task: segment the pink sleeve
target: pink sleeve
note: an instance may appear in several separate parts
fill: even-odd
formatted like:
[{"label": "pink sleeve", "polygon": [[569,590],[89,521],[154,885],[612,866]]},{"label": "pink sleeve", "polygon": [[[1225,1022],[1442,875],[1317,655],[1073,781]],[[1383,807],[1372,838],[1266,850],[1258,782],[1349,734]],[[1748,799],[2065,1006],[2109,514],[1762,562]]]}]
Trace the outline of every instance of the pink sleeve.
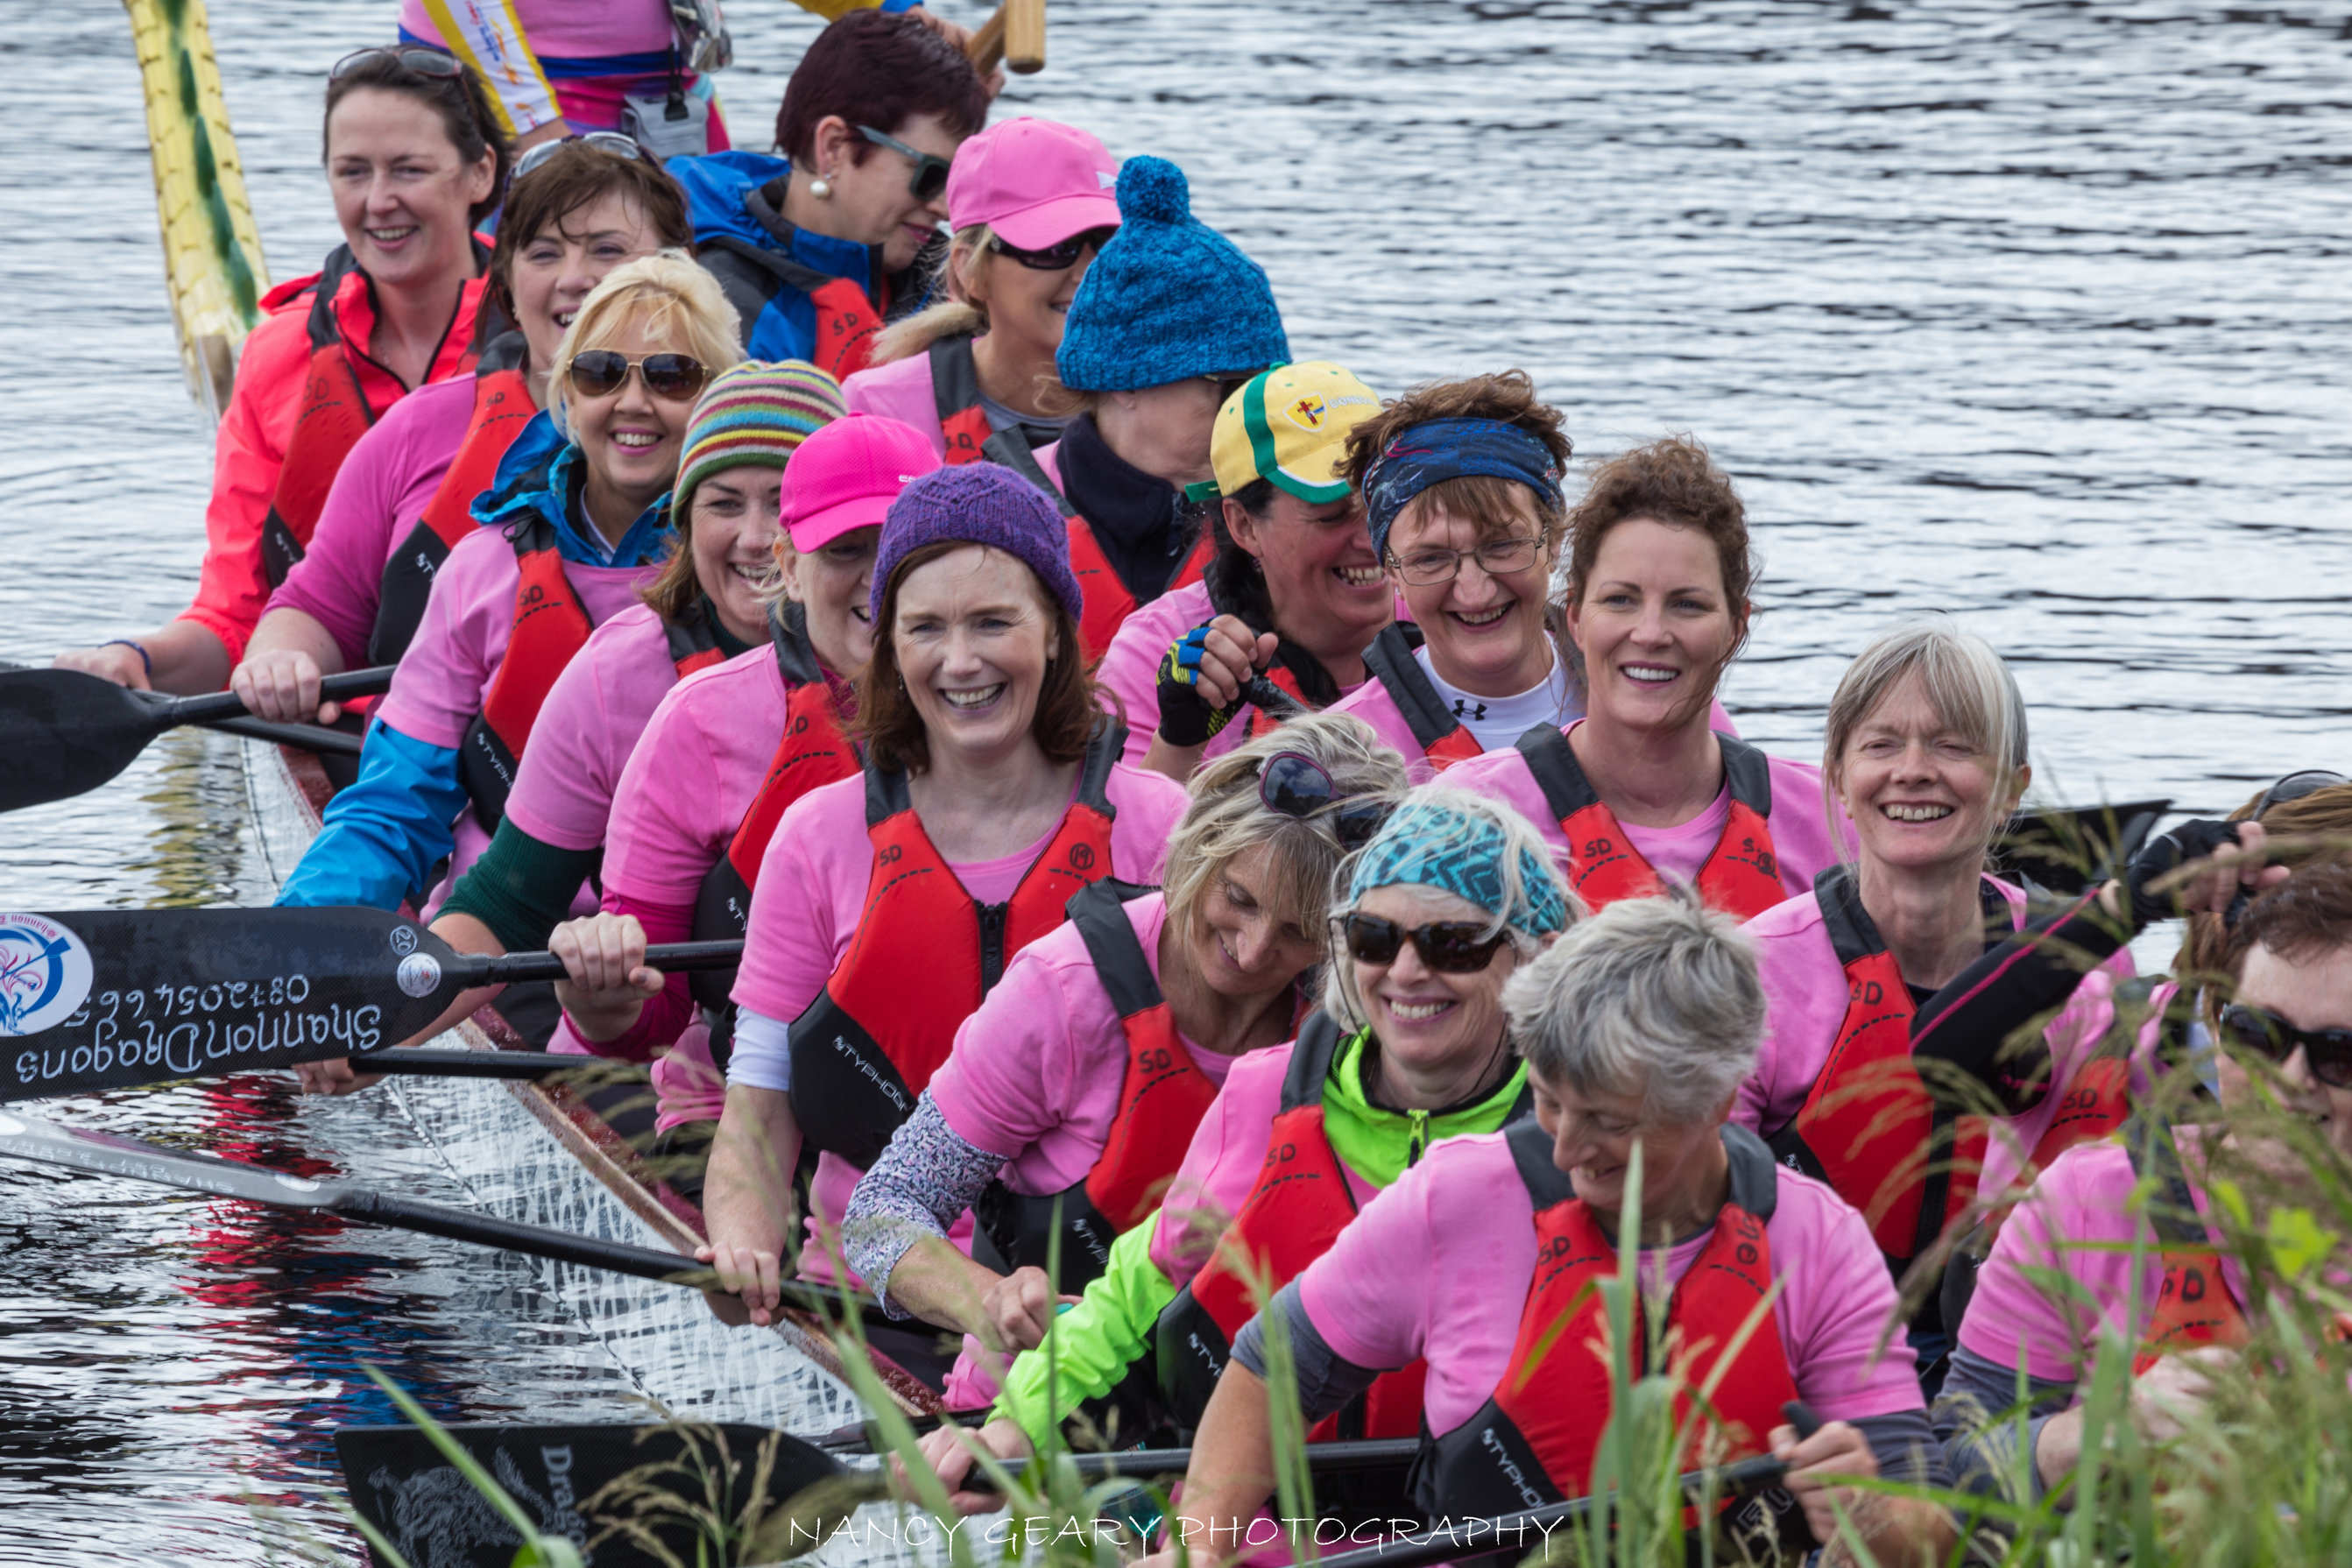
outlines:
[{"label": "pink sleeve", "polygon": [[886,416],[906,424],[924,436],[937,455],[945,458],[946,447],[926,350],[853,374],[842,384],[843,402],[849,412]]},{"label": "pink sleeve", "polygon": [[1777,1131],[1792,1119],[1802,1105],[1826,1060],[1848,1000],[1846,983],[1825,930],[1811,914],[1817,908],[1809,893],[1755,917],[1743,928],[1756,943],[1759,983],[1766,1001],[1766,1023],[1756,1068],[1740,1086],[1731,1119],[1760,1133]]},{"label": "pink sleeve", "polygon": [[[634,1061],[649,1060],[659,1047],[675,1042],[695,1015],[685,972],[666,973],[664,990],[646,1003],[635,1024],[619,1037],[601,1043],[588,1043],[577,1036],[566,1014],[562,1031],[590,1054]],[[606,889],[601,905],[606,913],[635,915],[645,929],[648,946],[690,939],[693,907],[635,903]]]},{"label": "pink sleeve", "polygon": [[1120,714],[1129,729],[1122,760],[1139,766],[1149,750],[1157,729],[1157,669],[1171,643],[1186,628],[1167,629],[1171,624],[1161,608],[1167,595],[1127,618],[1099,662],[1095,676],[1098,697],[1106,708]]},{"label": "pink sleeve", "polygon": [[659,697],[676,683],[676,674],[660,623],[649,608],[637,605],[600,627],[558,676],[542,706],[505,808],[519,828],[543,842],[570,850],[593,850],[603,844],[622,771]]},{"label": "pink sleeve", "polygon": [[1421,1356],[1427,1342],[1436,1237],[1430,1212],[1431,1173],[1441,1162],[1426,1159],[1371,1198],[1327,1250],[1298,1277],[1301,1304],[1317,1331],[1339,1356],[1360,1366],[1387,1371],[1406,1366]]},{"label": "pink sleeve", "polygon": [[1112,826],[1113,874],[1130,882],[1158,883],[1168,839],[1183,814],[1190,799],[1184,787],[1163,774],[1122,763],[1114,770],[1106,788],[1117,809]]},{"label": "pink sleeve", "polygon": [[1800,1394],[1827,1419],[1856,1420],[1920,1408],[1924,1404],[1914,1355],[1898,1325],[1883,1352],[1878,1342],[1898,1309],[1895,1284],[1861,1215],[1821,1184],[1783,1176],[1780,1208],[1768,1230],[1784,1293],[1775,1313]]},{"label": "pink sleeve", "polygon": [[608,822],[604,878],[607,905],[615,893],[648,902],[694,904],[703,879],[724,851],[732,828],[714,846],[709,836],[711,829],[697,819],[722,799],[708,733],[677,695],[683,684],[660,704],[623,769]]},{"label": "pink sleeve", "polygon": [[[2136,1224],[2123,1211],[2134,1184],[2128,1153],[2117,1144],[2094,1144],[2072,1150],[2054,1163],[2011,1214],[1978,1276],[1975,1291],[1956,1337],[1965,1349],[2007,1369],[2021,1363],[2036,1379],[2078,1381],[2088,1370],[2102,1316],[2115,1318],[2117,1329],[2136,1328],[2119,1321],[2131,1278],[2129,1246]],[[2153,1303],[2161,1282],[2161,1261],[2152,1250],[2146,1258],[2142,1303]]]},{"label": "pink sleeve", "polygon": [[[456,750],[480,708],[493,672],[488,648],[495,634],[502,656],[504,624],[492,630],[490,617],[511,617],[513,558],[508,541],[496,530],[485,530],[459,542],[436,577],[418,629],[401,662],[377,718],[405,734],[432,745]],[[502,581],[505,592],[493,594],[488,587]]]},{"label": "pink sleeve", "polygon": [[1445,782],[1449,786],[1464,788],[1517,811],[1530,822],[1556,858],[1564,858],[1568,847],[1559,822],[1552,814],[1523,755],[1512,747],[1505,747],[1463,762],[1446,771]]},{"label": "pink sleeve", "polygon": [[1068,1119],[1070,1091],[1082,1082],[1070,1024],[1076,1009],[1062,985],[1063,964],[1052,934],[1017,953],[979,1009],[959,1026],[949,1059],[935,1072],[927,1089],[954,1133],[975,1147],[1012,1161]]},{"label": "pink sleeve", "polygon": [[1769,760],[1772,804],[1769,826],[1784,888],[1791,898],[1811,891],[1815,876],[1857,852],[1851,826],[1841,808],[1831,803],[1827,809],[1834,813],[1840,837],[1833,840],[1824,805],[1824,786],[1817,768],[1774,756]]},{"label": "pink sleeve", "polygon": [[[863,778],[855,777],[810,792],[788,808],[765,850],[749,916],[744,960],[731,995],[738,1005],[787,1023],[798,1018],[820,994],[838,960],[840,947],[834,930],[835,902],[824,861],[828,796],[845,784],[862,796]],[[860,832],[854,847],[862,861],[870,859],[867,838]]]},{"label": "pink sleeve", "polygon": [[270,597],[268,608],[295,608],[315,618],[333,637],[349,669],[362,667],[379,602],[383,574],[401,528],[414,521],[409,502],[419,485],[436,485],[454,454],[452,449],[434,450],[439,423],[417,414],[422,401],[415,394],[404,398],[359,440],[335,478],[305,554]]}]

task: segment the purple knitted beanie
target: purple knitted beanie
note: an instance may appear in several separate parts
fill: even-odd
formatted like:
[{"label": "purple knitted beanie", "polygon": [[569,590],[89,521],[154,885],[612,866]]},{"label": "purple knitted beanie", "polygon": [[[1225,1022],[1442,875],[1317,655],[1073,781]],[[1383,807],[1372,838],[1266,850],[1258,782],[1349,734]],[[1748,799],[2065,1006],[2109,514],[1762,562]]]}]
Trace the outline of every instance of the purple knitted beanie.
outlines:
[{"label": "purple knitted beanie", "polygon": [[900,564],[911,552],[934,542],[975,543],[1004,551],[1024,562],[1076,621],[1083,615],[1081,591],[1069,563],[1067,525],[1041,490],[1013,471],[991,462],[982,461],[940,468],[913,479],[892,502],[883,523],[870,587],[869,612],[879,635],[884,597]]}]

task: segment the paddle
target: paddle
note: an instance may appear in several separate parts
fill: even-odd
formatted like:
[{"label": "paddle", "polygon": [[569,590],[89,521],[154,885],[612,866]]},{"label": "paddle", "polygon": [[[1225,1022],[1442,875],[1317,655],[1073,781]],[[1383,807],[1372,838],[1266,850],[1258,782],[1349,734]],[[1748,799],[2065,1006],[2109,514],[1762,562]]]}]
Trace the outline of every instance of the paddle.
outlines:
[{"label": "paddle", "polygon": [[2170,799],[2155,799],[2078,808],[2053,807],[2022,813],[2011,819],[1995,841],[1994,853],[2000,862],[2028,875],[2037,885],[2062,896],[2072,896],[2110,878],[2137,853],[2158,820],[2172,806]]},{"label": "paddle", "polygon": [[[244,718],[247,710],[233,692],[173,699],[137,691],[78,670],[50,668],[0,672],[0,812],[72,796],[97,787],[120,773],[153,738],[178,725]],[[390,683],[392,666],[329,676],[320,682],[321,700],[335,700],[383,692]]]},{"label": "paddle", "polygon": [[[0,914],[0,1101],[118,1088],[354,1056],[408,1037],[433,1022],[460,993],[479,985],[561,978],[566,971],[553,954],[463,955],[418,923],[394,913],[356,907],[305,909],[111,910]],[[647,949],[647,963],[666,969],[721,969],[740,962],[740,942],[663,944]]]},{"label": "paddle", "polygon": [[361,735],[313,724],[276,722],[247,717],[205,721],[201,726],[213,731],[281,745],[289,745],[317,752],[358,756],[364,748]]},{"label": "paddle", "polygon": [[358,1070],[368,1073],[505,1079],[532,1079],[572,1074],[605,1079],[645,1078],[646,1069],[639,1064],[593,1056],[531,1050],[489,1050],[420,1047],[386,1049],[364,1053],[352,1059]]}]

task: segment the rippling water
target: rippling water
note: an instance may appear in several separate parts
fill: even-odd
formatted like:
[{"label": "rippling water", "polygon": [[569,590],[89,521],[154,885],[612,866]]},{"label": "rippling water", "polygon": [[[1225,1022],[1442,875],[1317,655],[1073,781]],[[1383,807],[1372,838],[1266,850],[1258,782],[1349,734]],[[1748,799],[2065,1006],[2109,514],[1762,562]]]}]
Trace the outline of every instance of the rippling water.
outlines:
[{"label": "rippling water", "polygon": [[[2351,485],[2347,37],[2332,7],[2128,0],[2047,4],[1288,0],[1282,5],[1069,0],[1055,10],[1050,70],[1014,84],[1004,104],[1089,125],[1118,151],[1169,154],[1193,176],[1196,207],[1269,267],[1297,353],[1341,359],[1385,389],[1461,370],[1525,365],[1593,454],[1673,429],[1697,433],[1741,479],[1769,559],[1753,647],[1728,694],[1751,735],[1808,755],[1835,674],[1872,632],[1907,610],[1951,609],[2011,654],[2032,706],[2042,784],[2069,801],[2158,795],[2215,808],[2291,767],[2344,763],[2352,547],[2336,500]],[[380,1414],[356,1363],[384,1363],[446,1415],[622,1415],[628,1380],[519,1264],[433,1242],[49,1173],[0,1167],[0,1562],[258,1562],[307,1542],[341,1557],[353,1548],[329,1505],[328,1431]],[[210,437],[182,387],[161,276],[136,68],[116,8],[0,0],[0,51],[17,107],[1,174],[1,506],[15,544],[0,579],[0,658],[144,627],[184,605],[200,555]],[[255,901],[266,896],[229,743],[182,731],[101,792],[0,819],[0,903],[27,908]],[[213,33],[274,277],[309,271],[336,237],[317,166],[316,100],[326,65],[390,29],[391,0],[217,0]],[[272,1080],[254,1078],[67,1106],[68,1118],[281,1164],[352,1172],[428,1196],[457,1190],[414,1130],[375,1098],[299,1106]],[[723,80],[740,141],[752,144],[814,22],[780,0],[730,4],[741,64]]]}]

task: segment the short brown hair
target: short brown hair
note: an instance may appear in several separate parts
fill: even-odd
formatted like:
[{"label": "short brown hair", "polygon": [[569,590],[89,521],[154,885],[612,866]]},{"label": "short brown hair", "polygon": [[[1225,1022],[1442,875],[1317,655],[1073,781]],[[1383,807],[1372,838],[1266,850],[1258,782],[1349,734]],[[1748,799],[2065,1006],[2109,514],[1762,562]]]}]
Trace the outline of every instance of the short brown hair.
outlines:
[{"label": "short brown hair", "polygon": [[[2235,974],[2253,939],[2250,913],[2232,927],[2221,915],[2201,910],[2189,915],[2171,972],[2188,982]],[[2262,826],[2274,836],[2342,837],[2352,833],[2352,784],[2337,784],[2316,789],[2308,795],[2273,805],[2259,816]],[[2268,792],[2266,788],[2229,815],[2229,821],[2249,820]],[[2318,860],[2352,860],[2344,851],[2320,851]],[[2352,941],[2351,927],[2340,940]]]},{"label": "short brown hair", "polygon": [[[975,135],[986,123],[989,99],[979,75],[963,52],[919,18],[861,8],[849,12],[825,27],[805,51],[787,84],[775,124],[775,143],[792,160],[805,166],[814,155],[816,127],[829,116],[893,135],[913,116],[934,113],[959,137]],[[860,139],[852,156],[859,164],[877,149]]]},{"label": "short brown hair", "polygon": [[[940,541],[913,549],[899,561],[887,583],[874,626],[874,652],[857,679],[857,713],[855,728],[874,766],[886,771],[925,772],[929,765],[927,731],[897,666],[893,634],[898,593],[912,570],[969,546],[963,541]],[[1052,616],[1058,652],[1046,667],[1032,721],[1032,735],[1048,759],[1058,764],[1081,760],[1097,723],[1109,719],[1097,703],[1074,616],[1031,573],[1030,581],[1040,605]]]},{"label": "short brown hair", "polygon": [[406,94],[433,108],[441,121],[445,133],[465,164],[475,164],[487,151],[495,154],[490,194],[469,208],[468,222],[476,226],[499,207],[511,161],[510,142],[480,80],[470,68],[459,68],[454,76],[427,75],[409,68],[401,57],[417,53],[446,54],[416,46],[376,50],[339,77],[331,77],[325,91],[322,116],[322,160],[330,154],[326,143],[333,111],[350,92],[363,89]]},{"label": "short brown hair", "polygon": [[519,250],[551,227],[560,234],[566,220],[608,195],[619,194],[635,205],[653,230],[658,248],[692,251],[694,235],[682,188],[650,158],[630,159],[610,153],[581,141],[564,144],[508,189],[489,266],[491,298],[509,323],[516,315],[511,288],[511,271]]},{"label": "short brown hair", "polygon": [[2257,896],[2231,936],[2240,954],[2258,945],[2288,961],[2306,960],[2352,943],[2352,864],[2336,858],[2315,861],[2298,868],[2285,881]]},{"label": "short brown hair", "polygon": [[[1340,473],[1359,489],[1370,465],[1396,437],[1412,426],[1435,420],[1477,418],[1514,425],[1541,443],[1562,470],[1574,451],[1560,412],[1539,401],[1531,379],[1523,370],[1517,370],[1422,385],[1386,404],[1380,414],[1350,429]],[[1517,480],[1471,474],[1442,480],[1423,490],[1398,514],[1401,521],[1430,503],[1471,521],[1481,540],[1504,534],[1517,527],[1531,501],[1546,550],[1556,553],[1567,527],[1567,508]]]}]

